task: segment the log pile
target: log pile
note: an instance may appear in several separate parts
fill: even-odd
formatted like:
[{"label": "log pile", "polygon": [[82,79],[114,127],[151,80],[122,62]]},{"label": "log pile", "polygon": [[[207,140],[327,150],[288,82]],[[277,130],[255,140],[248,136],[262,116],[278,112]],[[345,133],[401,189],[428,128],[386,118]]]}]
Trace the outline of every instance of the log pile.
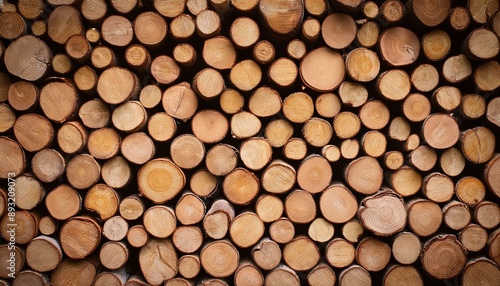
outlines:
[{"label": "log pile", "polygon": [[339,0],[19,0],[0,2],[0,285],[343,285],[497,285],[500,280],[500,150],[497,143],[500,126],[500,71],[499,56],[500,16],[498,0],[387,0],[383,1]]}]

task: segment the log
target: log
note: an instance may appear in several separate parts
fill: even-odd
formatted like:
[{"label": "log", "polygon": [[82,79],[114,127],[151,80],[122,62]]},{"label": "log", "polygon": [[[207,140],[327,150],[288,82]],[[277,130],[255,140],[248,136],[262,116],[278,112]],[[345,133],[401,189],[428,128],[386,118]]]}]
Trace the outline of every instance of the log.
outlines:
[{"label": "log", "polygon": [[299,74],[304,84],[311,89],[321,92],[328,92],[334,90],[343,81],[345,74],[344,61],[339,53],[327,47],[320,47],[309,52],[301,61],[299,68]]},{"label": "log", "polygon": [[495,179],[497,175],[496,171],[500,166],[500,162],[498,154],[495,154],[493,158],[488,162],[484,170],[483,176],[484,176],[486,184],[493,193],[495,195],[498,197],[500,196],[500,189],[498,184],[496,180]]},{"label": "log", "polygon": [[122,188],[129,184],[131,180],[132,175],[130,166],[124,158],[120,156],[115,156],[104,163],[101,170],[101,176],[103,180],[106,184],[112,188],[118,188],[116,189]]},{"label": "log", "polygon": [[234,138],[243,139],[249,138],[254,136],[258,133],[262,126],[262,124],[258,117],[251,113],[246,111],[242,111],[232,115],[230,123],[231,134]]},{"label": "log", "polygon": [[420,260],[425,271],[437,279],[448,279],[457,275],[462,271],[466,264],[466,251],[454,235],[449,234],[443,235],[436,236],[430,239],[424,244]]},{"label": "log", "polygon": [[101,246],[99,252],[99,259],[102,265],[108,269],[112,270],[116,270],[122,267],[127,261],[129,257],[129,251],[124,243],[112,241],[108,241]]},{"label": "log", "polygon": [[398,22],[403,18],[405,10],[405,8],[402,2],[398,0],[387,0],[382,3],[382,4],[379,9],[380,16],[387,22],[389,23],[393,23]]},{"label": "log", "polygon": [[272,147],[283,147],[291,138],[293,134],[293,128],[292,124],[285,119],[277,119],[270,122],[266,127],[264,131],[264,136]]},{"label": "log", "polygon": [[[194,135],[204,143],[216,143],[220,141],[225,137],[228,132],[229,127],[229,123],[222,113],[216,110],[207,109],[202,111],[197,112],[192,119],[191,124],[192,130]],[[219,124],[214,124],[216,122]]]},{"label": "log", "polygon": [[243,212],[234,218],[231,222],[229,229],[229,234],[234,244],[241,248],[247,248],[256,244],[262,237],[264,233],[265,229],[263,221],[253,212]]},{"label": "log", "polygon": [[395,266],[390,266],[387,270],[384,275],[383,281],[384,285],[396,285],[399,283],[405,283],[405,285],[411,285],[420,286],[424,285],[424,281],[421,274],[419,272],[415,267],[411,266],[393,265]]},{"label": "log", "polygon": [[462,97],[462,101],[460,107],[460,114],[464,116],[465,118],[470,119],[477,119],[485,115],[486,111],[486,103],[485,99],[481,96],[477,94],[468,94]]},{"label": "log", "polygon": [[490,201],[483,201],[475,207],[473,215],[474,219],[478,223],[483,227],[487,229],[491,229],[496,227],[500,222],[500,207],[496,204]]},{"label": "log", "polygon": [[101,238],[101,227],[93,218],[86,216],[75,216],[66,221],[61,227],[59,237],[60,244],[62,249],[67,256],[72,259],[83,259],[90,255],[99,245]]},{"label": "log", "polygon": [[451,9],[449,15],[448,19],[450,26],[454,29],[458,31],[462,31],[468,27],[470,25],[471,21],[471,16],[469,10],[464,7],[458,6]]},{"label": "log", "polygon": [[98,99],[94,99],[86,102],[87,103],[82,104],[79,110],[78,114],[82,122],[86,127],[96,129],[105,127],[108,123],[110,119],[110,113],[108,108],[103,101]]},{"label": "log", "polygon": [[15,262],[13,271],[9,271],[11,270],[7,268],[10,267],[10,262],[9,262],[5,259],[1,262],[2,270],[0,273],[0,277],[6,279],[4,278],[9,278],[9,273],[14,273],[14,275],[18,274],[20,272],[24,265],[25,261],[25,253],[23,249],[17,246],[10,247],[13,249],[8,249],[8,245],[6,244],[5,244],[0,246],[0,253],[3,257],[7,257],[11,255],[10,254],[12,251],[14,254],[14,260]]},{"label": "log", "polygon": [[298,189],[293,191],[286,197],[285,204],[285,211],[287,216],[292,222],[300,224],[304,224],[309,223],[315,219],[316,213],[316,207],[313,196],[309,192],[302,190]]},{"label": "log", "polygon": [[341,100],[344,105],[355,107],[359,107],[366,103],[368,99],[368,91],[366,87],[359,83],[346,80],[340,84],[339,89],[339,95]]},{"label": "log", "polygon": [[438,230],[441,225],[443,219],[443,215],[441,209],[438,204],[428,200],[420,199],[419,199],[408,202],[407,204],[408,224],[413,233],[424,237],[429,236],[433,234]]},{"label": "log", "polygon": [[413,263],[418,260],[421,250],[421,243],[419,237],[415,234],[411,232],[402,232],[397,234],[393,241],[392,246],[392,253],[395,259],[400,263],[406,265],[414,264]]},{"label": "log", "polygon": [[201,197],[207,197],[214,193],[218,185],[216,177],[207,170],[205,169],[200,169],[193,174],[190,179],[190,188],[193,193]]},{"label": "log", "polygon": [[357,265],[352,265],[341,272],[339,276],[339,286],[343,286],[350,285],[353,283],[357,283],[360,285],[371,285],[372,283],[372,279],[368,271],[361,266]]},{"label": "log", "polygon": [[352,243],[355,243],[359,241],[359,240],[362,236],[364,232],[364,230],[362,226],[358,221],[354,219],[349,221],[343,225],[342,230],[342,236],[348,241]]},{"label": "log", "polygon": [[282,107],[282,111],[284,116],[290,121],[294,123],[302,123],[306,122],[310,118],[311,118],[314,112],[314,104],[312,99],[307,93],[301,92],[297,92],[289,95],[283,100]]},{"label": "log", "polygon": [[50,235],[54,234],[54,233],[58,228],[57,221],[49,215],[48,215],[41,217],[39,222],[38,223],[38,230],[39,230],[41,234],[49,236]]},{"label": "log", "polygon": [[184,169],[190,169],[194,168],[200,164],[203,159],[205,155],[205,148],[202,142],[198,138],[193,135],[188,134],[184,134],[175,138],[171,143],[170,148],[170,155],[174,163],[178,166]]},{"label": "log", "polygon": [[316,286],[323,285],[323,283],[328,283],[328,285],[335,285],[336,281],[336,275],[335,273],[327,264],[323,263],[319,263],[315,268],[311,270],[307,276],[307,282],[312,286]]},{"label": "log", "polygon": [[147,282],[151,284],[160,284],[169,279],[174,278],[178,271],[178,261],[176,252],[172,243],[169,239],[150,238],[145,245],[141,247],[139,254],[139,264],[143,275]]},{"label": "log", "polygon": [[265,285],[275,285],[279,283],[283,283],[287,285],[296,286],[300,285],[300,281],[298,276],[294,270],[290,268],[285,265],[281,265],[269,272],[266,276],[265,281]]},{"label": "log", "polygon": [[139,248],[143,246],[148,242],[149,238],[149,236],[146,230],[143,225],[137,225],[130,227],[127,233],[127,241],[132,247]]},{"label": "log", "polygon": [[151,63],[151,73],[157,82],[161,84],[169,84],[177,80],[180,74],[180,68],[175,61],[175,60],[168,56],[164,55],[160,55],[154,59]]},{"label": "log", "polygon": [[280,248],[278,244],[272,240],[268,238],[263,238],[253,247],[251,252],[252,258],[256,265],[261,269],[265,271],[274,269],[278,266],[280,262],[282,257],[282,253]]},{"label": "log", "polygon": [[96,72],[91,68],[88,66],[83,66],[75,71],[75,73],[73,77],[73,81],[75,82],[76,88],[81,91],[88,94],[88,93],[95,92],[97,85],[97,80],[98,80]]},{"label": "log", "polygon": [[297,182],[302,189],[313,194],[319,193],[325,189],[330,183],[332,175],[332,169],[330,164],[326,159],[319,155],[310,155],[302,161],[297,171]]},{"label": "log", "polygon": [[466,161],[462,153],[456,148],[452,147],[453,148],[446,149],[442,154],[440,158],[440,165],[442,169],[447,175],[452,176],[457,176],[462,172],[465,167]]},{"label": "log", "polygon": [[81,63],[87,61],[90,57],[92,49],[88,40],[83,35],[77,34],[69,37],[65,44],[65,50],[67,55],[71,58]]},{"label": "log", "polygon": [[[64,44],[72,35],[81,34],[84,32],[83,25],[80,15],[80,12],[75,8],[71,6],[67,5],[62,5],[55,8],[50,14],[47,24],[47,33],[51,40],[59,44]],[[64,25],[67,23],[72,23],[72,25]]]},{"label": "log", "polygon": [[[356,40],[355,38],[356,43],[357,43],[363,47],[367,48],[371,48],[377,44],[380,32],[380,28],[376,21],[369,20],[361,25],[356,34]],[[373,3],[375,2],[368,1],[365,3],[369,3],[369,2]]]},{"label": "log", "polygon": [[162,92],[161,90],[158,86],[154,84],[149,84],[151,85],[144,86],[141,90],[139,97],[140,102],[145,108],[150,109],[155,107],[161,102]]},{"label": "log", "polygon": [[301,34],[304,39],[309,42],[316,42],[318,39],[320,35],[321,29],[321,25],[320,21],[314,18],[308,18],[303,22],[302,27],[302,29]]},{"label": "log", "polygon": [[[36,179],[33,175],[25,173],[25,174],[18,176],[16,179],[15,189],[16,193],[16,198],[15,203],[18,208],[24,210],[32,210],[42,202],[46,194],[43,183]],[[6,206],[6,210],[8,209]]]},{"label": "log", "polygon": [[452,42],[450,36],[446,31],[437,29],[429,32],[424,35],[422,39],[422,49],[425,55],[428,59],[432,61],[436,61],[441,60],[447,56],[451,49]]},{"label": "log", "polygon": [[69,121],[71,122],[66,122],[58,129],[57,136],[57,141],[59,146],[64,153],[69,154],[73,154],[82,151],[85,146],[87,146],[88,134],[86,130],[82,124],[78,121]]},{"label": "log", "polygon": [[150,117],[147,124],[148,133],[151,138],[156,141],[163,142],[170,140],[174,135],[177,131],[177,124],[173,117],[164,112],[159,112]]},{"label": "log", "polygon": [[252,52],[254,60],[261,64],[267,64],[274,60],[275,54],[275,50],[274,45],[270,42],[266,40],[262,40],[255,43]]},{"label": "log", "polygon": [[107,6],[105,1],[99,0],[95,1],[83,0],[81,6],[81,13],[83,17],[84,18],[89,21],[93,23],[101,23],[103,20],[107,11]]},{"label": "log", "polygon": [[367,195],[369,194],[373,194],[381,188],[383,177],[382,170],[377,160],[371,157],[367,156],[363,156],[349,163],[344,172],[344,176],[349,186],[359,193]]},{"label": "log", "polygon": [[346,68],[348,73],[351,78],[357,81],[364,82],[368,82],[372,80],[376,77],[379,72],[380,68],[380,62],[378,57],[376,53],[366,48],[361,47],[353,50],[349,53],[346,59]]},{"label": "log", "polygon": [[195,255],[184,255],[179,258],[179,274],[184,277],[184,278],[189,279],[193,278],[197,276],[201,268],[199,256]]},{"label": "log", "polygon": [[41,181],[47,183],[52,182],[61,177],[64,172],[65,166],[65,162],[63,156],[57,151],[53,149],[43,149],[35,154],[35,155],[32,159],[32,170],[35,176]]},{"label": "log", "polygon": [[271,82],[278,86],[283,88],[291,86],[296,80],[298,73],[298,69],[295,63],[290,59],[286,57],[281,57],[271,63],[268,72],[268,77],[270,78]]},{"label": "log", "polygon": [[175,216],[174,210],[169,207],[161,205],[156,205],[149,208],[145,211],[143,216],[144,226],[147,232],[153,236],[157,238],[166,238],[170,236],[176,230],[177,220]]},{"label": "log", "polygon": [[[239,152],[240,157],[246,167],[250,169],[255,171],[260,170],[266,166],[270,161],[272,157],[272,148],[268,141],[264,138],[260,137],[253,137],[246,140],[241,144]],[[258,154],[258,156],[255,155]]]},{"label": "log", "polygon": [[429,199],[435,202],[440,203],[449,202],[452,198],[455,191],[454,185],[452,179],[446,175],[438,172],[433,172],[424,177],[422,185],[422,190],[425,196]]},{"label": "log", "polygon": [[[259,2],[259,12],[263,19],[265,25],[269,31],[283,37],[288,37],[296,35],[300,28],[300,24],[304,15],[304,4],[302,1],[292,0],[282,0],[276,1],[264,0]],[[286,10],[282,9],[283,5],[288,8]]]},{"label": "log", "polygon": [[259,179],[252,173],[244,168],[236,168],[228,174],[225,177],[222,184],[222,189],[226,198],[232,203],[238,205],[246,205],[250,203],[256,196],[260,190],[259,183]]},{"label": "log", "polygon": [[287,48],[287,52],[288,56],[294,60],[301,60],[307,51],[307,48],[305,44],[302,40],[298,39],[293,39],[288,43]]},{"label": "log", "polygon": [[380,74],[377,80],[377,87],[380,94],[386,99],[396,101],[403,100],[409,95],[411,87],[411,81],[409,76],[404,70],[398,69],[392,69],[387,71]]},{"label": "log", "polygon": [[249,262],[240,262],[240,264],[234,275],[234,281],[235,285],[244,285],[242,286],[249,285],[247,286],[256,285],[260,286],[264,285],[264,277],[260,270],[253,263]]},{"label": "log", "polygon": [[479,28],[472,31],[469,35],[466,40],[466,50],[467,54],[473,59],[486,60],[491,59],[497,56],[499,52],[499,43],[497,35],[492,31],[488,29],[484,28]]},{"label": "log", "polygon": [[204,10],[199,13],[196,17],[196,31],[199,37],[204,38],[210,38],[219,34],[221,29],[221,20],[218,14],[211,10]]},{"label": "log", "polygon": [[203,220],[203,227],[206,234],[210,237],[214,239],[222,239],[226,234],[229,230],[230,223],[235,218],[235,212],[233,206],[226,200],[222,199],[215,201],[207,212]]},{"label": "log", "polygon": [[34,84],[30,82],[26,81],[19,81],[12,83],[8,89],[8,100],[10,107],[18,111],[29,111],[36,107],[39,101],[40,91],[38,87]]},{"label": "log", "polygon": [[229,34],[232,41],[238,48],[243,49],[248,48],[254,45],[258,40],[260,36],[260,32],[258,24],[252,19],[248,17],[238,17],[231,23]]},{"label": "log", "polygon": [[484,163],[488,161],[492,158],[494,154],[495,138],[494,134],[486,127],[482,126],[479,126],[472,129],[468,129],[461,134],[462,150],[464,157],[470,161],[475,164],[479,164]]},{"label": "log", "polygon": [[346,139],[341,142],[340,147],[341,156],[346,159],[353,159],[357,157],[359,153],[361,147],[359,141],[356,139]]},{"label": "log", "polygon": [[139,170],[137,176],[138,185],[140,193],[152,201],[158,203],[163,203],[173,198],[181,191],[185,184],[186,179],[184,174],[180,168],[171,161],[167,159],[153,159],[142,166]]},{"label": "log", "polygon": [[486,189],[483,183],[478,178],[471,176],[467,176],[460,179],[455,185],[455,192],[458,199],[462,202],[469,206],[474,206],[480,203],[485,199]]},{"label": "log", "polygon": [[306,143],[303,139],[294,137],[288,140],[283,147],[283,153],[286,158],[293,160],[303,160],[307,153],[307,147]]},{"label": "log", "polygon": [[125,238],[127,234],[128,230],[128,224],[125,219],[120,216],[114,216],[105,221],[102,230],[103,235],[109,240],[112,241],[119,241]]},{"label": "log", "polygon": [[500,231],[497,230],[492,232],[489,236],[488,241],[488,253],[490,258],[498,264],[499,260],[500,262],[499,256],[498,247],[500,243],[500,235],[499,237]]},{"label": "log", "polygon": [[322,147],[329,143],[333,135],[333,128],[329,122],[321,118],[316,117],[312,117],[305,122],[302,129],[303,137],[308,144],[312,146],[318,147]]},{"label": "log", "polygon": [[442,75],[448,82],[453,83],[457,83],[463,81],[472,75],[472,69],[471,64],[467,57],[463,53],[458,55],[449,57],[445,61],[442,68]]},{"label": "log", "polygon": [[[209,274],[214,277],[227,277],[233,274],[237,270],[239,258],[240,258],[238,250],[229,242],[225,240],[220,240],[211,242],[204,246],[200,253],[200,258],[201,264],[204,270]],[[222,264],[218,261],[225,261]]]},{"label": "log", "polygon": [[[97,85],[97,91],[102,100],[107,103],[112,104],[119,104],[124,102],[130,98],[136,97],[139,92],[139,85],[137,76],[127,69],[118,67],[110,67],[102,72],[99,78]],[[121,79],[121,82],[115,82],[114,79]]]},{"label": "log", "polygon": [[[58,186],[52,190],[48,193],[45,199],[45,204],[50,216],[58,220],[66,220],[75,215],[81,210],[82,204],[82,199],[79,193],[68,185],[64,184]],[[64,200],[59,199],[64,197]]]},{"label": "log", "polygon": [[206,207],[204,202],[196,195],[192,193],[184,193],[181,197],[177,203],[175,207],[175,215],[178,220],[184,225],[191,225],[199,223],[203,218],[206,212]]},{"label": "log", "polygon": [[461,91],[457,88],[452,86],[442,86],[435,90],[432,96],[433,101],[442,109],[449,112],[458,107],[462,99],[462,95]]},{"label": "log", "polygon": [[64,259],[58,266],[55,270],[51,272],[50,279],[54,285],[65,285],[65,283],[82,283],[91,284],[94,280],[97,274],[97,266],[89,259],[76,260],[68,259]]},{"label": "log", "polygon": [[272,240],[280,244],[284,244],[287,243],[292,240],[295,235],[295,228],[293,224],[288,218],[283,217],[271,223],[271,224],[269,228],[269,233]]},{"label": "log", "polygon": [[118,133],[115,129],[106,127],[106,128],[97,129],[90,133],[88,139],[87,143],[87,147],[89,152],[94,158],[101,159],[109,159],[113,157],[117,154],[122,143],[122,139]]},{"label": "log", "polygon": [[497,266],[494,262],[486,258],[479,258],[468,261],[463,272],[462,277],[462,281],[463,285],[472,285],[477,282],[476,277],[482,277],[482,281],[485,283],[495,283],[497,276],[500,275],[500,271]]},{"label": "log", "polygon": [[113,271],[104,271],[98,274],[96,278],[95,279],[94,283],[96,286],[113,285],[120,285],[125,283],[127,279],[125,271],[125,269],[121,268],[121,269]]},{"label": "log", "polygon": [[203,47],[202,56],[205,62],[210,66],[216,69],[221,70],[231,69],[236,62],[236,58],[237,54],[233,44],[228,38],[221,36],[217,36],[206,40]]},{"label": "log", "polygon": [[236,148],[232,147],[233,146],[227,144],[219,143],[213,147],[207,152],[205,160],[208,171],[212,174],[216,176],[223,176],[227,174],[233,170],[236,166],[238,157]]},{"label": "log", "polygon": [[411,151],[409,156],[409,160],[412,165],[416,168],[421,171],[428,171],[432,169],[436,165],[437,159],[437,155],[435,150],[426,145],[421,145]]},{"label": "log", "polygon": [[325,253],[326,259],[329,264],[333,267],[338,268],[343,268],[348,266],[354,261],[355,257],[355,249],[353,245],[349,242],[341,238],[335,238],[329,242],[326,248]]},{"label": "log", "polygon": [[334,13],[327,16],[323,21],[321,29],[322,36],[328,46],[334,49],[341,49],[345,48],[351,44],[354,40],[356,35],[357,29],[356,24],[354,20],[349,14],[339,13]]},{"label": "log", "polygon": [[415,62],[419,56],[421,45],[415,33],[403,27],[394,27],[385,30],[381,35],[379,44],[380,46],[380,52],[383,60],[389,64],[396,67],[409,65]]},{"label": "log", "polygon": [[471,216],[469,208],[465,204],[461,202],[455,201],[451,201],[443,207],[443,221],[445,225],[454,230],[460,230],[466,227],[471,221]]},{"label": "log", "polygon": [[345,223],[354,217],[358,208],[358,203],[355,197],[349,189],[344,185],[339,183],[335,183],[326,188],[322,193],[320,197],[319,203],[319,207],[324,218],[333,223]]},{"label": "log", "polygon": [[[365,198],[362,200],[358,212],[358,217],[363,227],[378,236],[391,236],[403,230],[406,225],[407,215],[403,199],[396,193],[391,190],[382,190],[376,194]],[[362,265],[362,262],[357,261]]]},{"label": "log", "polygon": [[371,237],[367,237],[360,241],[356,249],[356,262],[364,268],[369,271],[377,272],[385,268],[389,262],[391,255],[391,247],[384,242],[376,238]]},{"label": "log", "polygon": [[[133,44],[128,47],[125,51],[125,60],[131,67],[140,72],[145,72],[146,68],[150,66],[152,61],[151,56],[148,50],[144,46],[137,44]],[[154,74],[155,78],[160,77],[156,74]]]},{"label": "log", "polygon": [[310,238],[303,236],[298,236],[286,244],[283,250],[283,259],[286,264],[292,269],[296,271],[307,271],[313,268],[318,262],[320,258],[320,255],[318,247],[315,244]]},{"label": "log", "polygon": [[183,253],[193,253],[197,251],[203,243],[203,234],[199,227],[195,226],[181,226],[177,227],[172,235],[172,241],[174,245],[177,250]]},{"label": "log", "polygon": [[[136,17],[134,21],[134,34],[138,41],[142,44],[149,47],[156,47],[160,45],[165,39],[167,35],[167,24],[163,17],[159,14],[154,12],[143,12]],[[151,28],[154,27],[154,29]]]},{"label": "log", "polygon": [[84,201],[84,205],[85,209],[98,213],[100,219],[104,221],[112,217],[118,210],[120,204],[118,194],[112,188],[107,185],[103,184],[96,184],[89,189],[85,196]]},{"label": "log", "polygon": [[17,274],[16,278],[12,281],[14,283],[11,285],[24,285],[28,284],[43,285],[49,282],[49,280],[47,276],[41,273],[35,271],[29,270],[24,270]]},{"label": "log", "polygon": [[332,224],[326,220],[322,218],[316,218],[310,225],[308,231],[308,236],[314,241],[319,242],[323,242],[323,243],[328,241],[331,240],[334,234],[334,228]]}]

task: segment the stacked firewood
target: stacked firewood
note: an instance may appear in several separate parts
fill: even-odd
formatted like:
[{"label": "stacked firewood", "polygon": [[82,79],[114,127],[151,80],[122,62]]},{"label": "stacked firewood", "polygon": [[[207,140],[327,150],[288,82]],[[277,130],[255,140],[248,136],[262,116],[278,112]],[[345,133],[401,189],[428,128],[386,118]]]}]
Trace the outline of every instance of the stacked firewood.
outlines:
[{"label": "stacked firewood", "polygon": [[0,285],[113,285],[429,285],[500,285],[500,150],[496,142],[500,127],[500,75],[499,52],[500,16],[498,0],[379,0],[19,0],[0,2]]}]

